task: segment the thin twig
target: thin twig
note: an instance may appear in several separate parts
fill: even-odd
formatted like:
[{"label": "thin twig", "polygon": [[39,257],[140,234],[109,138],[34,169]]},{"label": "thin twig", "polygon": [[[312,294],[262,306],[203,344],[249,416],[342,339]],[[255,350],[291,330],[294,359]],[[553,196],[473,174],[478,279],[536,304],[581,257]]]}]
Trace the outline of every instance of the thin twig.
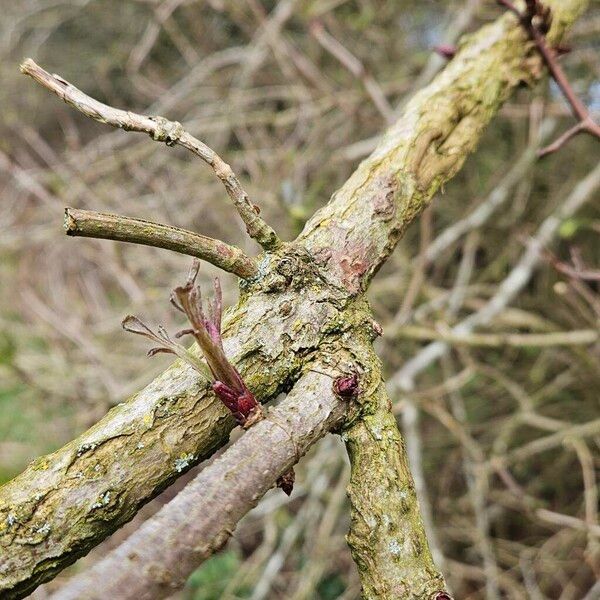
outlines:
[{"label": "thin twig", "polygon": [[544,347],[590,345],[600,340],[600,331],[590,329],[531,334],[527,333],[455,333],[449,329],[445,330],[415,325],[406,325],[398,328],[396,332],[386,332],[390,335],[400,338],[428,341],[440,340],[452,345],[498,348],[505,347]]},{"label": "thin twig", "polygon": [[546,249],[544,253],[548,261],[558,272],[562,273],[572,279],[583,281],[600,281],[600,270],[588,269],[585,266],[582,262],[577,249],[573,248],[572,247],[571,252],[572,265],[560,260],[551,252]]},{"label": "thin twig", "polygon": [[[510,302],[516,297],[528,282],[543,258],[542,249],[552,242],[562,222],[572,215],[593,197],[600,184],[600,165],[594,168],[585,178],[578,183],[562,205],[543,221],[517,264],[500,285],[495,295],[480,309],[463,320],[451,329],[453,335],[468,335],[477,327],[488,323],[507,307]],[[415,378],[449,350],[449,344],[445,341],[438,340],[427,345],[408,361],[403,366],[390,380],[390,385],[401,390],[413,390]]]},{"label": "thin twig", "polygon": [[37,82],[89,118],[128,131],[142,132],[150,135],[155,141],[164,142],[169,146],[179,145],[191,151],[211,166],[217,176],[222,182],[246,226],[249,235],[253,238],[264,248],[268,250],[278,247],[281,242],[274,230],[259,216],[259,209],[250,200],[230,166],[213,150],[205,144],[185,131],[180,123],[157,116],[147,116],[111,107],[96,100],[87,95],[58,75],[48,73],[31,59],[26,59],[21,66],[21,72],[31,77]]},{"label": "thin twig", "polygon": [[[544,32],[541,27],[545,28],[549,26],[551,17],[549,8],[545,7],[541,0],[527,0],[525,12],[519,11],[511,0],[497,0],[497,2],[515,15],[531,39],[535,44],[553,78],[562,92],[570,106],[573,114],[579,122],[562,135],[554,142],[539,151],[539,156],[544,157],[560,149],[571,139],[581,133],[587,133],[600,140],[600,126],[593,119],[589,110],[576,94],[558,60],[559,52],[549,45]],[[542,21],[540,27],[533,21],[536,17]]]},{"label": "thin twig", "polygon": [[238,248],[221,241],[176,227],[124,216],[71,208],[66,208],[64,226],[67,235],[105,239],[133,243],[162,248],[202,259],[226,271],[245,279],[253,277],[257,272],[256,262],[246,255]]},{"label": "thin twig", "polygon": [[[500,596],[498,581],[498,566],[495,556],[494,549],[490,536],[490,517],[487,505],[487,496],[489,489],[489,474],[481,468],[482,458],[473,456],[466,447],[462,447],[463,472],[475,518],[476,530],[476,540],[486,576],[486,598],[490,600],[499,600]],[[467,434],[471,434],[464,398],[458,390],[449,391],[448,398],[452,414]],[[446,355],[442,363],[446,377],[452,376],[453,367],[451,357]]]},{"label": "thin twig", "polygon": [[360,80],[376,107],[389,125],[395,120],[394,112],[380,86],[364,67],[363,63],[328,32],[320,21],[316,20],[310,24],[310,32],[320,45],[340,62],[355,78]]}]

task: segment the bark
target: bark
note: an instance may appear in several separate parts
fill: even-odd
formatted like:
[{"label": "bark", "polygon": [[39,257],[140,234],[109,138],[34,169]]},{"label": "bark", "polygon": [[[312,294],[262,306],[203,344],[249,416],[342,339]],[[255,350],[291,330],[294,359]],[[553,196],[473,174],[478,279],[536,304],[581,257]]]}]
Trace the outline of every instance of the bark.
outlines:
[{"label": "bark", "polygon": [[298,381],[293,390],[280,405],[268,411],[264,419],[252,427],[234,444],[202,472],[152,518],[147,521],[118,548],[90,569],[74,579],[52,596],[53,600],[101,600],[109,597],[124,600],[150,600],[169,596],[182,585],[197,565],[226,543],[239,521],[275,483],[282,469],[289,469],[312,444],[333,428],[340,425],[346,411],[346,403],[333,393],[332,382],[334,375],[310,371]]},{"label": "bark", "polygon": [[[206,458],[227,441],[235,420],[209,390],[209,383],[184,363],[177,362],[146,388],[113,409],[96,425],[56,452],[36,460],[20,475],[0,488],[0,598],[22,597],[84,554],[133,517],[137,510],[195,464]],[[303,365],[321,345],[334,342],[355,326],[349,311],[352,304],[361,302],[324,283],[307,254],[288,251],[283,256],[271,255],[264,260],[269,272],[243,291],[238,305],[226,313],[223,331],[225,351],[257,399],[267,401],[290,389],[300,374]]]},{"label": "bark", "polygon": [[[502,103],[522,81],[533,81],[542,74],[541,62],[513,15],[505,15],[465,40],[455,58],[437,78],[408,104],[404,116],[390,129],[373,155],[363,162],[351,178],[307,224],[299,239],[262,255],[257,280],[243,283],[239,303],[226,316],[225,351],[257,398],[265,402],[291,387],[313,355],[350,347],[358,332],[374,328],[361,293],[391,252],[404,231],[429,202],[436,191],[457,172]],[[207,390],[206,384],[186,366],[177,362],[149,386],[112,411],[94,427],[63,448],[32,463],[25,472],[0,489],[0,594],[4,598],[22,597],[89,550],[134,516],[136,511],[191,466],[205,458],[226,441],[234,421]],[[392,563],[389,555],[393,532],[357,528],[356,521],[350,538],[368,598],[392,598],[399,577],[416,590],[423,589],[431,561],[424,544],[418,561],[408,552]],[[366,492],[358,474],[370,463],[358,450],[379,423],[385,429],[385,444],[371,444],[374,464],[384,467],[393,452],[399,492],[411,490],[403,449],[390,414],[385,412],[382,392],[374,393],[375,411],[352,416],[348,442],[356,464],[350,494],[368,526],[382,506],[376,497],[358,505],[359,495]],[[554,44],[588,3],[584,0],[553,0],[554,20],[549,39]],[[409,545],[415,550],[422,534],[419,520],[413,518],[417,506],[411,495],[406,513],[400,501],[392,501],[399,527],[412,527]],[[362,535],[374,535],[377,542],[369,552],[356,541]],[[387,592],[377,596],[373,582],[378,573],[386,579]]]},{"label": "bark", "polygon": [[[437,190],[453,177],[476,146],[486,126],[516,87],[523,83],[532,83],[543,74],[542,60],[513,14],[506,14],[495,22],[464,38],[455,57],[431,84],[416,94],[408,104],[402,117],[388,130],[377,148],[358,168],[341,189],[334,194],[330,202],[309,220],[300,237],[307,249],[340,281],[351,291],[358,292],[365,289],[373,276],[385,261],[408,226],[429,203]],[[547,1],[553,10],[553,26],[547,37],[550,43],[557,43],[567,28],[586,8],[587,0]]]},{"label": "bark", "polygon": [[[351,464],[350,484],[348,490],[351,506],[351,524],[347,540],[360,575],[364,599],[410,599],[434,598],[445,591],[444,579],[434,565],[420,513],[414,484],[408,463],[406,451],[391,408],[391,403],[381,379],[376,379],[370,391],[360,398],[361,417],[346,427],[342,437],[346,444]],[[378,364],[375,356],[372,362]]]}]

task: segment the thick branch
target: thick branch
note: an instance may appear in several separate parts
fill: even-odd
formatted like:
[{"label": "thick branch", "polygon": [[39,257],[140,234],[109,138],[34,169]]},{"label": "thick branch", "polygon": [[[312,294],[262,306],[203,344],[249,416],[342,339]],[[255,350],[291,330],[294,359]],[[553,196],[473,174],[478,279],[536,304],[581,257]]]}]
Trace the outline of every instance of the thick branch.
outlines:
[{"label": "thick branch", "polygon": [[255,261],[243,253],[240,249],[219,240],[171,226],[118,215],[71,208],[65,208],[64,228],[67,235],[105,239],[139,244],[167,249],[204,260],[243,279],[247,279],[256,275],[257,269]]},{"label": "thick branch", "polygon": [[179,145],[191,151],[211,166],[217,176],[222,182],[247,228],[249,235],[266,249],[274,249],[281,243],[275,232],[259,215],[259,209],[253,204],[229,165],[213,150],[205,144],[185,131],[180,123],[171,121],[159,116],[146,116],[108,106],[88,96],[58,75],[48,73],[31,59],[26,59],[21,66],[21,71],[89,118],[124,130],[145,133],[151,136],[155,141],[164,142],[169,146]]},{"label": "thick branch", "polygon": [[254,425],[222,455],[207,467],[169,503],[131,535],[123,544],[90,569],[69,581],[67,585],[50,597],[54,600],[101,600],[107,598],[126,600],[167,597],[180,587],[197,566],[226,543],[239,521],[293,464],[323,435],[340,424],[347,405],[332,392],[333,376],[311,371],[297,382],[292,391],[281,404],[269,411],[264,420]]},{"label": "thick branch", "polygon": [[[388,130],[377,148],[370,157],[363,161],[344,186],[335,193],[330,202],[313,216],[306,225],[300,239],[337,281],[353,292],[362,291],[388,257],[408,226],[430,202],[434,194],[459,170],[467,156],[474,150],[486,126],[515,88],[523,82],[532,82],[541,76],[543,63],[539,55],[530,56],[528,39],[524,30],[511,14],[506,14],[495,22],[482,28],[460,47],[455,57],[431,84],[416,94],[408,104],[403,116]],[[546,2],[553,10],[553,25],[547,37],[550,43],[557,43],[566,29],[587,6],[587,0],[554,0]]]},{"label": "thick branch", "polygon": [[[208,382],[185,364],[177,362],[148,386],[109,412],[99,423],[56,452],[35,461],[20,475],[0,488],[0,597],[7,600],[24,596],[81,556],[133,517],[140,508],[191,467],[209,456],[227,441],[234,422],[228,411],[210,391]],[[314,261],[304,254],[288,254],[271,257],[268,271],[250,285],[239,305],[226,312],[223,332],[225,352],[257,399],[264,402],[276,397],[281,391],[289,388],[307,361],[326,339],[345,334],[354,320],[349,315],[342,320],[341,315],[348,307],[348,299],[323,283],[314,269]]]},{"label": "thick branch", "polygon": [[360,574],[363,596],[367,600],[392,600],[400,598],[407,600],[446,598],[444,581],[433,563],[421,517],[413,480],[409,467],[404,443],[400,435],[383,382],[370,395],[362,400],[368,407],[365,416],[347,429],[343,435],[351,462],[351,476],[348,492],[352,509],[350,531],[347,539]]}]

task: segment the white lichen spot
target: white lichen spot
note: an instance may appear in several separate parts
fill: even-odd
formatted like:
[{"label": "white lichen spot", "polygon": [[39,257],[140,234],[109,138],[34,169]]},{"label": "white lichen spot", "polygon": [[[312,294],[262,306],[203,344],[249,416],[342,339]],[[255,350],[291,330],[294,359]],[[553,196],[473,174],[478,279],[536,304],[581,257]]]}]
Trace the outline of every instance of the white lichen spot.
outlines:
[{"label": "white lichen spot", "polygon": [[377,519],[372,515],[365,515],[365,521],[367,524],[371,529],[375,529],[377,526]]},{"label": "white lichen spot", "polygon": [[16,516],[11,513],[10,512],[7,516],[5,521],[7,526],[10,528],[11,527],[17,522],[17,520]]},{"label": "white lichen spot", "polygon": [[85,443],[80,446],[77,451],[77,457],[81,457],[84,453],[92,451],[99,446],[98,445],[97,443]]},{"label": "white lichen spot", "polygon": [[110,491],[106,491],[105,493],[101,495],[98,501],[93,504],[91,508],[94,509],[98,509],[102,508],[106,506],[110,503],[110,500],[111,496]]},{"label": "white lichen spot", "polygon": [[137,449],[143,449],[145,447],[144,443],[140,441],[136,446]]},{"label": "white lichen spot", "polygon": [[47,522],[46,522],[35,530],[35,532],[41,535],[45,535],[49,533],[51,528],[49,523]]},{"label": "white lichen spot", "polygon": [[380,426],[376,426],[374,427],[373,428],[373,434],[376,440],[380,441],[384,439],[383,438],[382,431]]},{"label": "white lichen spot", "polygon": [[392,539],[394,540],[391,540],[388,546],[389,551],[393,556],[398,557],[402,555],[402,547],[396,539]]},{"label": "white lichen spot", "polygon": [[94,468],[94,472],[95,471],[97,472],[101,470],[101,466],[100,464],[96,464]]},{"label": "white lichen spot", "polygon": [[185,454],[175,460],[175,467],[176,471],[180,473],[186,469],[191,463],[195,458],[193,454]]}]

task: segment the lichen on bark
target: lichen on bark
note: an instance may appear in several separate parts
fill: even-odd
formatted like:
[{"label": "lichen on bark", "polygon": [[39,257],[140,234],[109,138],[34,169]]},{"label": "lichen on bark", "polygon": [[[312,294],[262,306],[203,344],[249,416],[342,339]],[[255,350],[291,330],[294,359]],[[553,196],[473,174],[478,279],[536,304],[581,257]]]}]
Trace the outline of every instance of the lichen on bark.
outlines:
[{"label": "lichen on bark", "polygon": [[347,540],[360,575],[363,597],[368,600],[401,598],[409,600],[435,597],[435,593],[445,591],[445,584],[442,576],[433,563],[419,509],[418,501],[409,467],[404,443],[398,429],[384,385],[381,379],[378,385],[360,400],[368,406],[366,413],[353,424],[345,429],[342,435],[350,458],[351,476],[348,491],[351,507],[351,523]]}]

